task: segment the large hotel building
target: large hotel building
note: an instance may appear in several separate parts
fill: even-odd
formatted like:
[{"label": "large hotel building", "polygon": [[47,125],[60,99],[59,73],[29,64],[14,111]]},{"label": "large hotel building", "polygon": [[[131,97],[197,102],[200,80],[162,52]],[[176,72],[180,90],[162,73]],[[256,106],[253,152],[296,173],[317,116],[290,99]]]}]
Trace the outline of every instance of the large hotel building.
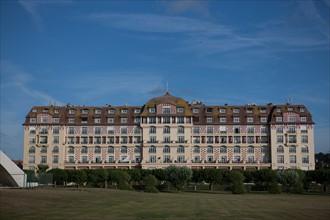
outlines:
[{"label": "large hotel building", "polygon": [[147,169],[163,168],[172,165],[185,166],[195,169],[205,169],[209,168],[230,170],[235,169],[253,170],[262,169],[294,169],[311,170],[315,169],[314,154],[314,125],[311,114],[304,105],[294,105],[290,104],[278,105],[269,104],[260,106],[253,104],[238,106],[231,106],[226,104],[221,106],[208,106],[198,101],[193,101],[189,103],[182,99],[171,95],[167,91],[165,95],[151,99],[143,106],[105,106],[101,107],[91,106],[34,106],[25,118],[24,129],[24,169],[36,169],[39,164],[47,164],[50,168],[73,169],[96,169],[101,168],[116,169],[134,169],[138,168]]}]

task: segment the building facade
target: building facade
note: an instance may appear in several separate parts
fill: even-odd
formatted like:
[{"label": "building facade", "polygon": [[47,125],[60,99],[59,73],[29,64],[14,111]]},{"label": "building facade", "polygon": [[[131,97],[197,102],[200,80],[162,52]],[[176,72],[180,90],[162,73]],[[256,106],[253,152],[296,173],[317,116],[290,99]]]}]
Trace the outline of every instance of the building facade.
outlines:
[{"label": "building facade", "polygon": [[73,169],[96,169],[100,168],[117,169],[149,169],[162,168],[172,165],[185,166],[195,169],[205,169],[209,168],[230,170],[235,169],[253,170],[260,169],[294,169],[311,170],[315,169],[314,155],[314,125],[311,114],[304,105],[274,105],[270,103],[262,106],[252,104],[240,106],[207,106],[200,102],[194,101],[189,103],[182,99],[166,93],[165,95],[151,99],[143,106],[109,106],[97,107],[75,106],[34,106],[27,115],[24,125],[24,169],[30,169],[35,170],[39,164],[47,164],[50,168]]}]

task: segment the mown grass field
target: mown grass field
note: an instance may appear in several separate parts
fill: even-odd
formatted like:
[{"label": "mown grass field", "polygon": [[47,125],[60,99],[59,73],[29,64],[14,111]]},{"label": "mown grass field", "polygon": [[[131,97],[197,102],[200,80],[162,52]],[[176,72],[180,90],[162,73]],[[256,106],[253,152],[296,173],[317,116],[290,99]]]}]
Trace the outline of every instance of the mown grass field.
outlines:
[{"label": "mown grass field", "polygon": [[55,219],[154,219],[282,219],[330,219],[330,195],[291,195],[283,194],[279,195],[263,194],[255,194],[235,195],[223,193],[202,193],[198,192],[166,193],[151,194],[142,192],[136,192],[105,189],[86,188],[78,189],[67,189],[59,188],[57,189],[47,188],[41,189],[0,189],[0,220],[33,219],[44,219],[48,220]]}]

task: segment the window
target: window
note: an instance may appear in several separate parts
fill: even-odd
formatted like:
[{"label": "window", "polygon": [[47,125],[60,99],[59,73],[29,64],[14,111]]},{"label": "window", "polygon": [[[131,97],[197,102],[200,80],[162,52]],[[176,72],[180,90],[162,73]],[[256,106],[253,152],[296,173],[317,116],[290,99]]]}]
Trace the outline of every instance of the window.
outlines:
[{"label": "window", "polygon": [[194,108],[193,111],[193,113],[199,113],[201,111],[197,108]]},{"label": "window", "polygon": [[206,120],[207,123],[212,123],[213,122],[213,118],[211,117],[207,117]]},{"label": "window", "polygon": [[164,155],[163,158],[163,162],[166,163],[170,163],[171,162],[170,157],[169,155]]},{"label": "window", "polygon": [[233,113],[239,113],[239,109],[238,108],[234,108],[233,111]]},{"label": "window", "polygon": [[293,111],[293,108],[292,107],[288,107],[287,110],[289,111]]},{"label": "window", "polygon": [[207,163],[213,163],[214,161],[213,160],[213,156],[207,156]]},{"label": "window", "polygon": [[157,142],[156,137],[157,136],[149,136],[149,143],[156,143]]},{"label": "window", "polygon": [[101,118],[94,118],[94,123],[101,123]]},{"label": "window", "polygon": [[121,123],[127,123],[127,118],[125,117],[126,118],[121,118]]},{"label": "window", "polygon": [[150,127],[149,128],[149,133],[156,133],[156,127],[152,126]]},{"label": "window", "polygon": [[226,126],[220,126],[220,133],[222,134],[226,134],[227,133]]},{"label": "window", "polygon": [[302,158],[302,163],[304,164],[309,163],[309,156],[307,155],[303,155]]},{"label": "window", "polygon": [[194,127],[193,128],[193,133],[195,134],[199,134],[200,132],[200,128],[196,126]]},{"label": "window", "polygon": [[252,122],[254,121],[253,117],[247,117],[247,122],[251,123]]},{"label": "window", "polygon": [[194,146],[193,151],[193,153],[200,153],[200,147],[198,146]]},{"label": "window", "polygon": [[29,133],[32,134],[36,134],[36,128],[34,127],[29,127]]},{"label": "window", "polygon": [[156,117],[150,117],[148,118],[149,120],[150,125],[151,124],[155,124],[156,122]]},{"label": "window", "polygon": [[150,148],[149,146],[149,153],[156,153],[156,147],[155,146],[151,146]]},{"label": "window", "polygon": [[277,153],[284,153],[284,147],[282,146],[278,146],[277,149]]},{"label": "window", "polygon": [[302,135],[301,138],[301,143],[308,143],[308,136],[306,135]]},{"label": "window", "polygon": [[163,139],[163,143],[170,143],[171,141],[171,140],[170,136],[164,136]]},{"label": "window", "polygon": [[87,156],[82,156],[82,163],[88,163],[88,159]]},{"label": "window", "polygon": [[94,148],[94,153],[101,153],[101,148],[97,146]]},{"label": "window", "polygon": [[120,130],[121,134],[127,134],[128,132],[128,131],[127,127],[121,127]]},{"label": "window", "polygon": [[281,108],[277,108],[276,111],[277,112],[281,112]]},{"label": "window", "polygon": [[163,133],[168,134],[170,133],[170,127],[169,126],[165,126],[163,129]]},{"label": "window", "polygon": [[208,113],[212,113],[213,111],[213,109],[211,108],[207,108],[206,111]]},{"label": "window", "polygon": [[309,150],[307,146],[303,146],[301,149],[301,153],[308,153],[309,151]]},{"label": "window", "polygon": [[141,151],[139,146],[135,146],[134,149],[134,153],[140,153]]},{"label": "window", "polygon": [[40,163],[43,164],[47,163],[47,156],[41,156],[41,160]]},{"label": "window", "polygon": [[47,147],[43,146],[42,146],[40,150],[40,153],[47,153]]},{"label": "window", "polygon": [[114,148],[111,146],[109,146],[107,152],[111,154],[114,153]]},{"label": "window", "polygon": [[253,113],[253,109],[251,108],[250,108],[245,111],[248,113]]},{"label": "window", "polygon": [[121,113],[123,114],[127,114],[128,113],[128,109],[121,109]]},{"label": "window", "polygon": [[48,117],[42,117],[41,119],[42,123],[48,123]]},{"label": "window", "polygon": [[183,146],[179,146],[177,149],[177,153],[184,153],[185,151],[185,150]]},{"label": "window", "polygon": [[30,123],[36,123],[36,118],[30,118]]},{"label": "window", "polygon": [[305,112],[305,108],[301,107],[299,108],[300,112]]},{"label": "window", "polygon": [[207,134],[213,134],[213,127],[208,126],[207,129]]},{"label": "window", "polygon": [[107,127],[107,133],[110,134],[114,134],[114,127]]},{"label": "window", "polygon": [[283,133],[283,126],[277,126],[276,128],[276,132],[279,133]]},{"label": "window", "polygon": [[170,153],[170,147],[166,145],[163,149],[163,153]]},{"label": "window", "polygon": [[109,164],[110,163],[114,163],[115,162],[114,157],[115,156],[109,156],[108,159]]},{"label": "window", "polygon": [[69,114],[75,114],[76,112],[76,110],[72,109],[70,109],[69,112]]},{"label": "window", "polygon": [[152,163],[156,163],[156,156],[149,156],[149,162]]},{"label": "window", "polygon": [[222,108],[220,109],[220,113],[226,113],[226,109]]},{"label": "window", "polygon": [[249,163],[254,163],[254,156],[248,156],[247,161]]},{"label": "window", "polygon": [[32,109],[32,112],[37,112],[37,109]]},{"label": "window", "polygon": [[177,117],[177,123],[179,124],[183,124],[184,122],[184,117]]},{"label": "window", "polygon": [[171,111],[170,107],[163,107],[163,109],[162,113],[165,114],[170,114],[171,112]]},{"label": "window", "polygon": [[247,133],[252,134],[254,133],[254,127],[252,126],[248,126],[247,129]]},{"label": "window", "polygon": [[141,111],[141,109],[134,109],[134,113],[140,113]]},{"label": "window", "polygon": [[227,143],[227,137],[225,136],[221,136],[220,139],[220,143]]},{"label": "window", "polygon": [[307,120],[308,119],[304,116],[300,117],[300,119],[301,122],[306,122]]},{"label": "window", "polygon": [[267,153],[268,151],[268,147],[266,146],[262,146],[261,149],[261,153]]},{"label": "window", "polygon": [[236,126],[235,128],[234,126],[234,132],[235,134],[239,134],[240,132],[240,126]]},{"label": "window", "polygon": [[240,118],[239,117],[235,117],[233,118],[235,123],[239,123],[240,122]]},{"label": "window", "polygon": [[81,133],[84,134],[88,134],[88,128],[86,127],[82,127],[81,129]]},{"label": "window", "polygon": [[52,163],[56,163],[54,164],[58,163],[58,156],[56,155],[54,155],[52,159]]},{"label": "window", "polygon": [[127,147],[123,146],[121,148],[121,153],[127,153]]},{"label": "window", "polygon": [[241,143],[241,137],[237,136],[234,136],[234,143]]},{"label": "window", "polygon": [[213,153],[213,147],[212,146],[208,146],[207,149],[207,153]]},{"label": "window", "polygon": [[163,122],[164,123],[169,124],[170,122],[170,117],[164,117],[162,118]]},{"label": "window", "polygon": [[184,111],[184,109],[182,108],[177,108],[177,112],[179,113],[183,113]]},{"label": "window", "polygon": [[296,135],[289,135],[289,136],[288,140],[289,138],[289,143],[296,143],[297,142],[296,137]]},{"label": "window", "polygon": [[95,111],[95,114],[101,114],[102,112],[102,110],[100,109],[95,109],[94,113]]},{"label": "window", "polygon": [[60,113],[59,112],[59,109],[55,109],[54,112],[56,114]]},{"label": "window", "polygon": [[81,148],[81,153],[84,154],[88,153],[88,148],[84,146]]},{"label": "window", "polygon": [[94,134],[101,134],[101,127],[95,127],[94,130]]},{"label": "window", "polygon": [[120,143],[124,144],[128,143],[128,138],[126,137],[121,137],[120,139]]},{"label": "window", "polygon": [[140,123],[140,118],[134,118],[134,123]]},{"label": "window", "polygon": [[29,156],[29,162],[30,164],[34,164],[35,162],[35,156]]},{"label": "window", "polygon": [[235,146],[234,149],[234,153],[240,153],[240,147],[239,146]]},{"label": "window", "polygon": [[296,147],[293,145],[292,144],[289,148],[289,153],[296,153]]},{"label": "window", "polygon": [[135,135],[136,134],[141,134],[141,128],[139,127],[134,127],[133,131]]},{"label": "window", "polygon": [[185,143],[185,139],[184,136],[177,136],[177,143]]},{"label": "window", "polygon": [[179,126],[177,130],[177,133],[182,134],[184,133],[184,127],[183,126]]},{"label": "window", "polygon": [[267,121],[267,117],[261,117],[261,121],[262,123],[266,123]]},{"label": "window", "polygon": [[82,112],[82,114],[88,114],[88,109],[83,109]]},{"label": "window", "polygon": [[263,108],[261,110],[260,108],[260,113],[266,113],[267,109]]},{"label": "window", "polygon": [[59,123],[59,118],[53,118],[52,121],[54,123]]},{"label": "window", "polygon": [[31,153],[35,153],[35,148],[36,147],[32,146],[30,147],[28,152]]},{"label": "window", "polygon": [[149,108],[149,113],[155,113],[155,108]]},{"label": "window", "polygon": [[108,114],[115,114],[115,110],[113,109],[109,109],[108,112]]},{"label": "window", "polygon": [[283,136],[281,135],[277,135],[277,143],[283,143]]},{"label": "window", "polygon": [[263,134],[267,133],[268,130],[266,126],[262,126],[261,129],[261,133],[263,133]]},{"label": "window", "polygon": [[75,153],[74,152],[74,147],[70,146],[68,149],[68,153],[71,154]]},{"label": "window", "polygon": [[291,115],[289,115],[288,118],[288,122],[295,122],[295,116]]},{"label": "window", "polygon": [[224,117],[220,117],[220,122],[225,123],[226,122],[226,118]]},{"label": "window", "polygon": [[284,155],[278,155],[277,158],[277,163],[283,164],[284,162]]},{"label": "window", "polygon": [[227,163],[228,162],[227,157],[228,156],[221,156],[220,158],[220,162],[223,163]]},{"label": "window", "polygon": [[99,156],[95,156],[95,163],[102,163],[101,157]]},{"label": "window", "polygon": [[112,118],[108,118],[107,121],[109,123],[114,123],[114,118],[110,117]]},{"label": "window", "polygon": [[283,118],[281,117],[276,117],[276,122],[282,122],[283,120]]},{"label": "window", "polygon": [[74,123],[75,121],[75,119],[73,118],[69,118],[68,121],[68,123]]},{"label": "window", "polygon": [[59,142],[59,136],[53,136],[53,143],[58,144]]},{"label": "window", "polygon": [[30,137],[29,140],[29,144],[35,144],[36,142],[36,137]]},{"label": "window", "polygon": [[248,151],[246,152],[250,153],[254,153],[254,147],[253,146],[249,146],[248,149]]},{"label": "window", "polygon": [[177,162],[180,163],[185,163],[185,156],[181,155],[180,155],[178,156],[177,157]]},{"label": "window", "polygon": [[241,162],[240,156],[234,156],[234,161],[233,162],[237,163]]}]

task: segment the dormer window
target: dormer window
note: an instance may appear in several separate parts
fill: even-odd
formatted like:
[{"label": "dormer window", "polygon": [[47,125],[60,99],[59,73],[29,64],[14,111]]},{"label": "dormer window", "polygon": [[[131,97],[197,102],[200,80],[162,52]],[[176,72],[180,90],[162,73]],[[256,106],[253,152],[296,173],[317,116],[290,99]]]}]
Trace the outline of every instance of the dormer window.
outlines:
[{"label": "dormer window", "polygon": [[149,108],[149,113],[155,113],[155,108]]},{"label": "dormer window", "polygon": [[113,109],[109,109],[108,112],[108,114],[115,114],[115,110]]},{"label": "dormer window", "polygon": [[32,111],[33,112],[37,112],[37,109],[33,108]]},{"label": "dormer window", "polygon": [[140,109],[136,109],[135,108],[134,113],[140,113],[142,111]]},{"label": "dormer window", "polygon": [[184,109],[182,108],[177,108],[177,112],[179,113],[183,113],[184,111]]},{"label": "dormer window", "polygon": [[281,112],[281,108],[277,108],[276,111],[277,112]]},{"label": "dormer window", "polygon": [[253,109],[249,108],[251,109],[247,109],[246,112],[249,113],[253,113]]},{"label": "dormer window", "polygon": [[287,110],[289,111],[293,111],[293,108],[292,107],[288,107]]},{"label": "dormer window", "polygon": [[128,109],[121,109],[121,113],[123,114],[127,114],[128,113]]},{"label": "dormer window", "polygon": [[101,114],[102,110],[101,112],[101,109],[95,109],[95,114]]},{"label": "dormer window", "polygon": [[74,118],[69,118],[68,123],[74,123]]},{"label": "dormer window", "polygon": [[30,123],[36,123],[36,118],[30,118]]},{"label": "dormer window", "polygon": [[48,109],[44,108],[46,109],[43,109],[43,112],[46,113],[48,112]]},{"label": "dormer window", "polygon": [[54,109],[54,113],[57,114],[59,113],[59,109]]},{"label": "dormer window", "polygon": [[76,112],[76,110],[72,109],[70,109],[69,112],[69,114],[75,114]]},{"label": "dormer window", "polygon": [[305,108],[302,107],[298,110],[300,110],[300,112],[305,112]]},{"label": "dormer window", "polygon": [[266,109],[265,108],[261,108],[263,109],[260,109],[260,113],[266,113]]},{"label": "dormer window", "polygon": [[301,122],[306,122],[307,120],[308,119],[304,116],[302,116],[301,118],[300,116]]},{"label": "dormer window", "polygon": [[233,111],[233,113],[239,113],[239,109],[238,108],[234,108]]},{"label": "dormer window", "polygon": [[226,109],[222,108],[220,109],[220,113],[226,113]]},{"label": "dormer window", "polygon": [[213,109],[211,108],[207,108],[206,111],[208,113],[212,113]]},{"label": "dormer window", "polygon": [[213,118],[211,117],[207,117],[206,120],[207,123],[212,123],[213,122]]}]

